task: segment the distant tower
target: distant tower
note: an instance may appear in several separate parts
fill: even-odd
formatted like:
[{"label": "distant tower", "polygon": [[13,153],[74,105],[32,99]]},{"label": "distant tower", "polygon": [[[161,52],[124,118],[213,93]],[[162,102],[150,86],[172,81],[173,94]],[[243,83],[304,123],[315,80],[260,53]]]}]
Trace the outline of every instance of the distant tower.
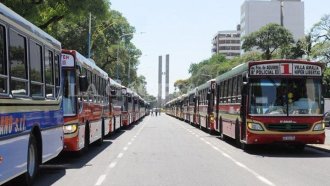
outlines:
[{"label": "distant tower", "polygon": [[162,56],[159,56],[159,65],[158,80],[158,107],[161,107],[162,99]]},{"label": "distant tower", "polygon": [[165,103],[169,101],[168,99],[169,91],[169,54],[167,54],[166,57],[166,72],[165,87]]}]

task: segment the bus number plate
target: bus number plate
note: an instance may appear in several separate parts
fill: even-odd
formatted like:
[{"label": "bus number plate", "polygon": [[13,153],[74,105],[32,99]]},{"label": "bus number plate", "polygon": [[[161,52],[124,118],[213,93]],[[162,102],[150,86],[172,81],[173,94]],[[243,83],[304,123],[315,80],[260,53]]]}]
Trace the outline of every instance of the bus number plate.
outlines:
[{"label": "bus number plate", "polygon": [[294,141],[295,140],[295,136],[283,136],[282,140],[283,138],[283,141]]}]

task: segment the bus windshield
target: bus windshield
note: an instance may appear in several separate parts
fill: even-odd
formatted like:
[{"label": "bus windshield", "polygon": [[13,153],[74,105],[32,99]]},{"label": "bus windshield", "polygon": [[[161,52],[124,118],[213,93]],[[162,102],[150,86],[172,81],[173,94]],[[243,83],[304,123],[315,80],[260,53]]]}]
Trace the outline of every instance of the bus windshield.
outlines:
[{"label": "bus windshield", "polygon": [[250,114],[265,115],[277,115],[281,116],[298,115],[318,115],[322,113],[321,104],[321,79],[304,78],[294,79],[295,78],[289,79],[269,78],[262,79],[251,79],[250,92],[250,103],[249,112]]},{"label": "bus windshield", "polygon": [[64,92],[63,101],[63,105],[64,115],[67,116],[71,116],[76,114],[76,106],[75,87],[76,86],[75,79],[75,74],[73,70],[64,70],[63,74],[64,78],[64,86],[63,88]]}]

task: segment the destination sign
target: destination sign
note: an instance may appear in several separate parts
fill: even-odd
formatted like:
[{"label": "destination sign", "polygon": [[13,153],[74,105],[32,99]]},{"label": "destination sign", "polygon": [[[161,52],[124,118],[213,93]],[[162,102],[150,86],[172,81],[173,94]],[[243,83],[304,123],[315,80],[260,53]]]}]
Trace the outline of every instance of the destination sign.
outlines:
[{"label": "destination sign", "polygon": [[62,54],[61,59],[61,63],[63,67],[73,67],[74,65],[74,57],[72,55],[66,54]]},{"label": "destination sign", "polygon": [[250,75],[265,75],[269,76],[276,75],[285,75],[304,76],[321,76],[321,67],[316,65],[310,64],[306,64],[286,63],[274,63],[272,64],[257,64],[250,67]]}]

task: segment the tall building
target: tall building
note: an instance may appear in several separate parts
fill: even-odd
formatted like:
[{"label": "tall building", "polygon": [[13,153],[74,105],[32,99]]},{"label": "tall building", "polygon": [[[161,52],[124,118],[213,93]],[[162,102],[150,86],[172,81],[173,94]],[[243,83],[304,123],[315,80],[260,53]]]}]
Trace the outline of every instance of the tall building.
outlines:
[{"label": "tall building", "polygon": [[218,54],[218,53],[222,54],[228,59],[230,59],[236,56],[239,56],[240,54],[240,47],[241,49],[240,40],[240,25],[238,25],[236,30],[220,31],[216,34],[212,40],[212,46],[213,44],[212,50],[212,54]]},{"label": "tall building", "polygon": [[241,7],[241,35],[243,36],[249,34],[258,30],[267,24],[272,23],[276,23],[281,25],[281,18],[282,16],[283,26],[286,28],[292,33],[295,40],[301,39],[304,35],[304,3],[300,0],[269,0],[265,1],[257,0],[246,0]]}]

